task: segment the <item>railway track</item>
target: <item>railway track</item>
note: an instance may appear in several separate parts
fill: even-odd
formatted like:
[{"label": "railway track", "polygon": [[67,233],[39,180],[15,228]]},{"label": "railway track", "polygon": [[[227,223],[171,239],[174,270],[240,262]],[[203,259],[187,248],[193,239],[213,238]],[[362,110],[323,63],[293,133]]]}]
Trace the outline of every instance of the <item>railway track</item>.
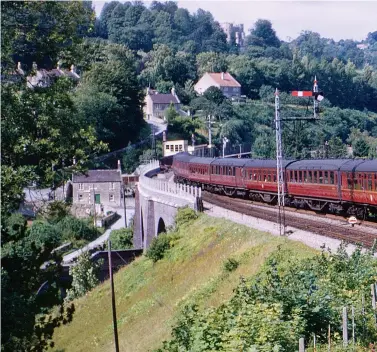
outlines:
[{"label": "railway track", "polygon": [[[332,224],[326,221],[323,221],[323,217],[319,217],[318,220],[300,217],[298,214],[292,211],[285,211],[285,224],[288,226],[314,233],[324,236],[341,240],[348,243],[359,244],[367,248],[371,248],[377,239],[377,234],[372,229],[368,230],[368,228],[357,229],[347,224],[341,225]],[[244,200],[215,194],[207,192],[203,192],[202,195],[204,201],[224,208],[230,210],[255,217],[272,222],[276,223],[278,222],[277,213],[277,209],[259,206],[255,206],[250,202]]]}]

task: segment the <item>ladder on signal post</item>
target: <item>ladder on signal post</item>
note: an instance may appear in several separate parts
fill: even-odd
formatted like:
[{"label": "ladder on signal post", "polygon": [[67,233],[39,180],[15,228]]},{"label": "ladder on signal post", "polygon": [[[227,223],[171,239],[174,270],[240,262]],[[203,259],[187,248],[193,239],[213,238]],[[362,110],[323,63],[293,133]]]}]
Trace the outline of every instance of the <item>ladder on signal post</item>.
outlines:
[{"label": "ladder on signal post", "polygon": [[279,235],[285,235],[285,185],[283,163],[282,140],[282,134],[281,121],[292,120],[298,121],[301,120],[318,120],[319,108],[319,102],[323,100],[324,98],[323,92],[319,92],[316,76],[315,77],[312,91],[292,91],[292,96],[301,97],[314,97],[313,112],[313,117],[289,117],[281,118],[280,113],[280,105],[279,92],[277,87],[275,93],[275,118],[276,140],[277,186],[278,184],[278,211]]}]

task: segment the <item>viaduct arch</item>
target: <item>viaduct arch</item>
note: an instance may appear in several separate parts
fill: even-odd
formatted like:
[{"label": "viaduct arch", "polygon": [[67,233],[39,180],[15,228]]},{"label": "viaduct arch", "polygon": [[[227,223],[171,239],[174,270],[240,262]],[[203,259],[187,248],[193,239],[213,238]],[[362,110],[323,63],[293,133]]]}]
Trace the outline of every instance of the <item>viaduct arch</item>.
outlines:
[{"label": "viaduct arch", "polygon": [[196,187],[178,184],[165,180],[154,178],[159,171],[159,166],[158,161],[154,161],[142,168],[135,194],[134,243],[134,248],[141,248],[146,250],[149,246],[154,237],[163,232],[165,232],[168,227],[172,226],[179,207],[188,206],[198,211],[198,206],[201,202],[201,189]]}]

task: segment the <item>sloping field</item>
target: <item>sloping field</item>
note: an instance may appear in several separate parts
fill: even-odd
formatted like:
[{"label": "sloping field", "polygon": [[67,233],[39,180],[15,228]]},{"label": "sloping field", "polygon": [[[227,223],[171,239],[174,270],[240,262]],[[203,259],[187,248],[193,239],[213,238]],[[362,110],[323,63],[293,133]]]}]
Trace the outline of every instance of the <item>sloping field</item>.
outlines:
[{"label": "sloping field", "polygon": [[[279,247],[294,250],[298,258],[314,255],[315,251],[300,243],[277,237],[224,220],[211,218],[203,214],[196,220],[178,229],[179,238],[162,260],[154,264],[149,258],[142,257],[117,273],[114,277],[116,296],[118,327],[120,350],[130,352],[149,351],[159,347],[164,339],[168,339],[176,315],[185,304],[196,302],[200,307],[217,306],[229,298],[239,281],[240,276],[251,276],[258,272],[269,254]],[[85,351],[114,351],[110,287],[109,282],[105,282],[84,297],[75,301],[76,311],[72,323],[59,328],[54,335],[55,346],[54,351],[64,352]],[[223,262],[229,258],[235,258],[241,263],[232,273],[224,270]]]}]

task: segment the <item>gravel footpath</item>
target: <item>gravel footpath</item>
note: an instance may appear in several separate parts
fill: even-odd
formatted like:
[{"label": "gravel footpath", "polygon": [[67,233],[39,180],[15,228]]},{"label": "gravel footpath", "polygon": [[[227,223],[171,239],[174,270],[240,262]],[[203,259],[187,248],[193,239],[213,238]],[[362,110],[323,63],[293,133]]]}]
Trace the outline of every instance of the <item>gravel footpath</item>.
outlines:
[{"label": "gravel footpath", "polygon": [[[222,208],[206,202],[204,202],[205,212],[208,215],[213,217],[226,219],[255,229],[267,232],[275,236],[279,236],[279,225],[271,222],[246,215]],[[286,231],[292,232],[287,237],[292,240],[298,241],[318,250],[324,245],[332,251],[336,251],[341,243],[340,240],[330,238],[291,227],[287,226]],[[355,250],[356,246],[349,243],[346,250],[350,254]]]}]

